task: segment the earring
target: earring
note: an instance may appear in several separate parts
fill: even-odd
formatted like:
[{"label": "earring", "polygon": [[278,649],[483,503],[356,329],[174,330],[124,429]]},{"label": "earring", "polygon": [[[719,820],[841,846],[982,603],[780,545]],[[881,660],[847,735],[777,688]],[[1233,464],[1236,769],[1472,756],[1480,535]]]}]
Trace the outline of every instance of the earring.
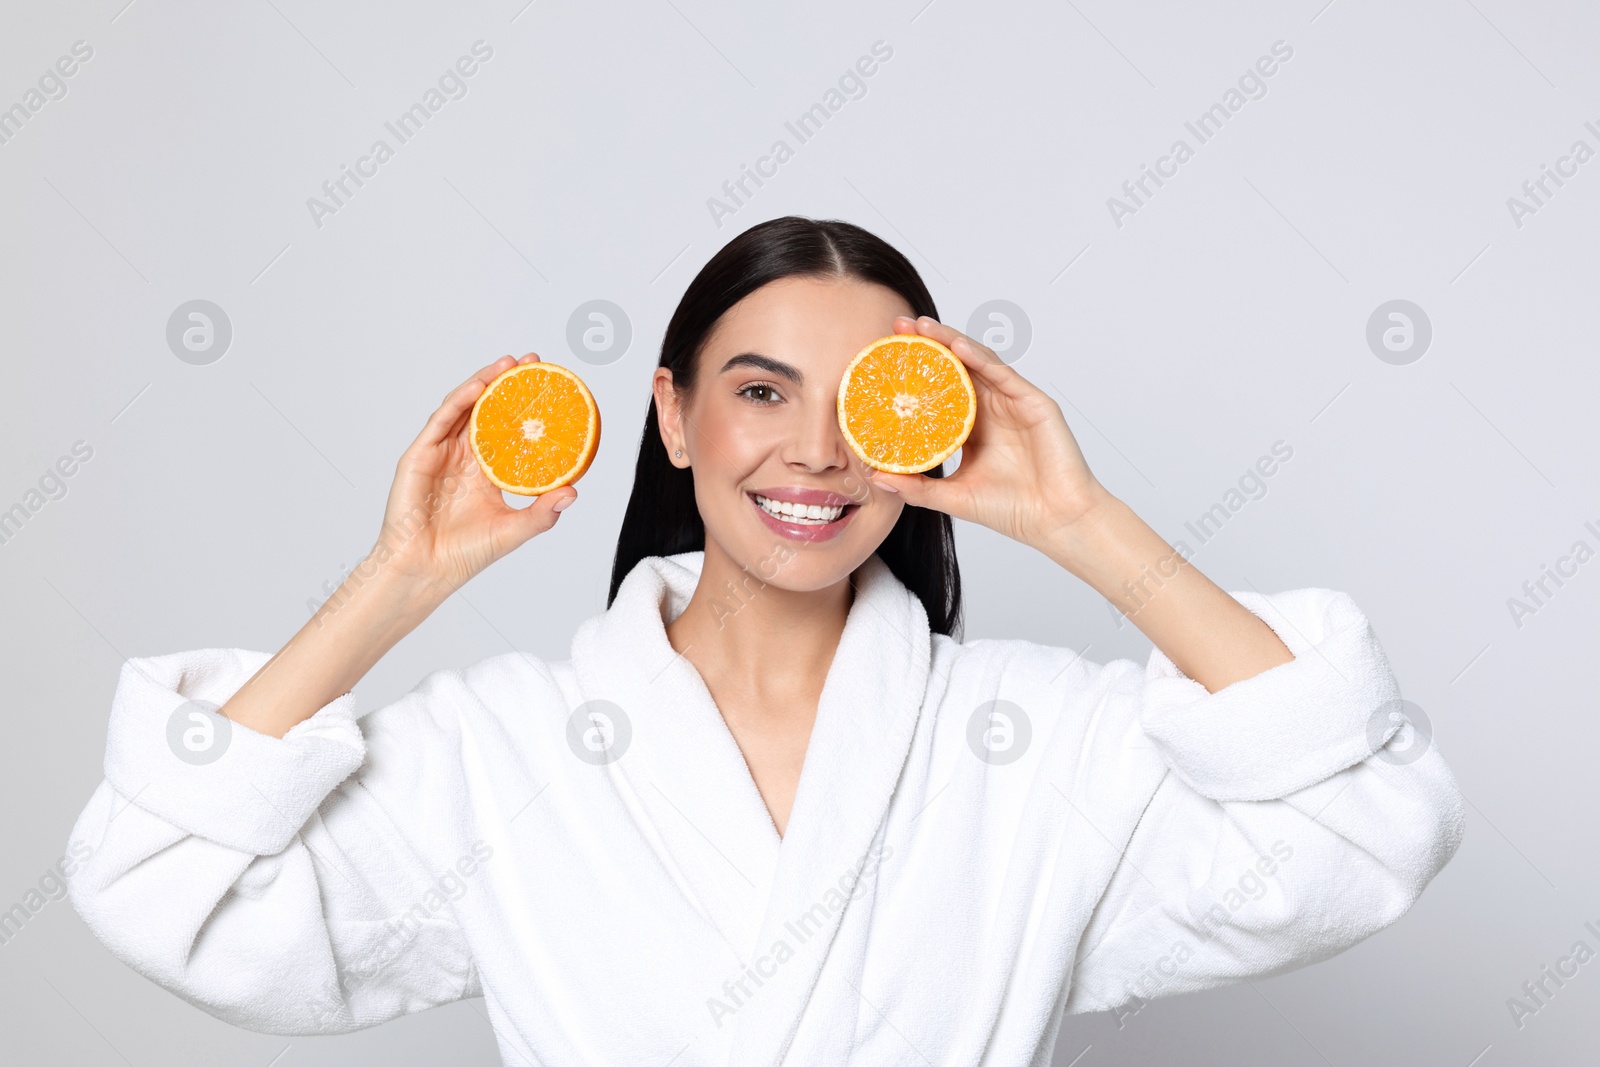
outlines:
[{"label": "earring", "polygon": [[676,457],[681,457],[682,453],[681,449],[679,450],[675,450],[674,455]]}]

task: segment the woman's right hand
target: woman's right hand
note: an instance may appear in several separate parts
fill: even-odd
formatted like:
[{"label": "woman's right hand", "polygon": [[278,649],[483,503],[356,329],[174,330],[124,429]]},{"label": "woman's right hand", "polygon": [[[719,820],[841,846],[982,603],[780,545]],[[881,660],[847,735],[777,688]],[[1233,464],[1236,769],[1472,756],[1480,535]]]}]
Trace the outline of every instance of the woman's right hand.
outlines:
[{"label": "woman's right hand", "polygon": [[449,394],[399,460],[386,507],[383,527],[369,560],[424,594],[427,599],[441,601],[482,570],[556,523],[559,510],[577,498],[577,489],[569,485],[545,494],[524,508],[512,508],[478,465],[468,438],[470,415],[477,398],[494,378],[517,364],[538,361],[538,356],[530,353],[518,361],[506,355],[478,371]]}]

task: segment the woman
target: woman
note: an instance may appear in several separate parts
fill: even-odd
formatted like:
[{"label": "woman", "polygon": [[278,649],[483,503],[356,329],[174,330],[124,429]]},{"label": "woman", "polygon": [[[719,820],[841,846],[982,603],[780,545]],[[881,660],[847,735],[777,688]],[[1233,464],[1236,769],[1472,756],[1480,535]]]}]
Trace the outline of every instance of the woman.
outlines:
[{"label": "woman", "polygon": [[[217,1016],[253,1029],[291,1034],[350,1030],[464,997],[484,996],[506,1062],[547,1064],[1047,1064],[1063,1012],[1103,1010],[1323,960],[1397,919],[1456,850],[1463,802],[1437,749],[1402,748],[1397,684],[1364,616],[1347,595],[1315,587],[1277,594],[1223,593],[1092,476],[1056,402],[981,345],[944,325],[912,265],[877,237],[843,222],[784,218],[753,227],[719,252],[692,282],[668,326],[605,611],[579,626],[567,662],[510,654],[427,676],[413,692],[357,721],[350,689],[379,658],[472,575],[553,525],[578,492],[565,486],[516,511],[476,471],[463,435],[473,401],[511,358],[487,366],[450,394],[400,460],[378,546],[330,603],[276,655],[217,649],[129,661],[114,696],[105,777],[73,832],[93,856],[71,887],[76,909],[119,958]],[[948,344],[971,372],[981,409],[953,477],[872,473],[845,446],[833,400],[846,363],[867,341],[914,331]],[[960,597],[950,517],[982,524],[1035,548],[1124,610],[1156,646],[1145,668],[1019,640],[959,641]]]}]

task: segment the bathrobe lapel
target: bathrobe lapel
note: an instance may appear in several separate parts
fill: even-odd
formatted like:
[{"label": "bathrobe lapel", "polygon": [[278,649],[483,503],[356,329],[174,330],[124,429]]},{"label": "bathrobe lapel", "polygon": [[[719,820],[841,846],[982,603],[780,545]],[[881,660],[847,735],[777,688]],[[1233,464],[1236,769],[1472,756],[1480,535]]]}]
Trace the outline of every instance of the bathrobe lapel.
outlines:
[{"label": "bathrobe lapel", "polygon": [[697,584],[703,552],[643,559],[625,578],[609,610],[582,623],[573,637],[572,656],[583,699],[632,733],[613,761],[597,769],[609,774],[642,835],[679,888],[735,956],[745,955],[758,929],[776,865],[780,839],[739,750],[697,671],[668,642],[664,624],[682,611]]},{"label": "bathrobe lapel", "polygon": [[606,769],[645,811],[667,854],[662,859],[711,925],[733,948],[737,961],[725,978],[743,981],[743,990],[708,989],[731,1009],[735,1029],[730,1063],[753,1066],[779,1064],[795,1033],[846,909],[862,905],[840,892],[840,880],[859,870],[879,831],[904,765],[927,687],[930,652],[929,628],[922,604],[874,553],[854,574],[855,598],[824,685],[790,819],[781,842],[735,742],[697,671],[671,648],[664,629],[693,595],[704,556],[697,551],[644,559],[626,577],[610,610],[583,623],[574,637],[573,658],[584,700],[606,699],[622,707],[633,729],[628,749]]},{"label": "bathrobe lapel", "polygon": [[[784,835],[766,915],[752,952],[754,974],[774,971],[738,1010],[730,1064],[773,1065],[782,1063],[846,910],[871,904],[870,887],[853,900],[839,890],[866,864],[875,865],[869,856],[902,773],[925,696],[930,664],[930,633],[923,605],[874,553],[854,574],[855,598],[825,682],[792,812]],[[827,1027],[853,1031],[854,1018],[823,1020]],[[795,954],[782,962],[780,944]]]}]

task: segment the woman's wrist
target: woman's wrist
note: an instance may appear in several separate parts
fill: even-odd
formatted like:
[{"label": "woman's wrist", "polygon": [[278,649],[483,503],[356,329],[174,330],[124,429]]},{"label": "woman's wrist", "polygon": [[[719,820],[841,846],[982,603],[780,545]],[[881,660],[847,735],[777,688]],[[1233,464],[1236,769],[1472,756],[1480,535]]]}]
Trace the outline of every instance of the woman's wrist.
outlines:
[{"label": "woman's wrist", "polygon": [[1184,557],[1123,501],[1103,489],[1098,489],[1096,502],[1071,523],[1063,524],[1049,543],[1045,554],[1131,617],[1147,603],[1157,589],[1178,577],[1185,565]]},{"label": "woman's wrist", "polygon": [[455,591],[450,584],[411,565],[380,540],[313,615],[313,623],[320,628],[337,615],[357,605],[376,608],[380,614],[403,623],[409,621],[408,630],[419,624]]},{"label": "woman's wrist", "polygon": [[1095,561],[1106,556],[1118,546],[1121,535],[1126,532],[1130,518],[1135,522],[1141,522],[1124,503],[1097,481],[1091,484],[1073,510],[1072,517],[1055,522],[1037,547],[1066,570],[1085,581],[1095,568]]},{"label": "woman's wrist", "polygon": [[349,690],[395,645],[419,625],[452,591],[444,583],[419,579],[376,552],[363,560],[298,633],[228,701],[223,713],[235,722],[269,736],[282,737],[288,730]]}]

